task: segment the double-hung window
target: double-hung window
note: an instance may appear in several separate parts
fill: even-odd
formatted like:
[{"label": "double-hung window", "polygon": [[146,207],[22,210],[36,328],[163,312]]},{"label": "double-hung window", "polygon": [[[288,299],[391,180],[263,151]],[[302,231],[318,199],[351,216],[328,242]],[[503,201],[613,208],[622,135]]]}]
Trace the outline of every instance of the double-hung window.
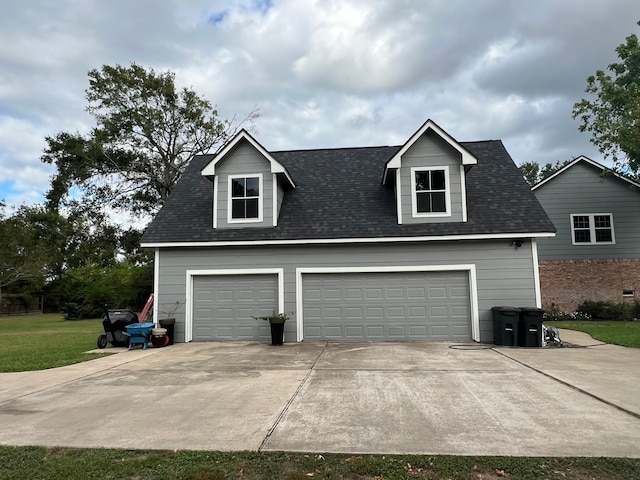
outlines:
[{"label": "double-hung window", "polygon": [[572,242],[574,245],[595,244],[611,244],[615,243],[615,239],[612,214],[571,214],[571,221]]},{"label": "double-hung window", "polygon": [[447,166],[430,168],[417,167],[411,168],[412,198],[412,213],[414,217],[427,216],[446,216],[450,215],[449,171]]},{"label": "double-hung window", "polygon": [[262,174],[239,176],[229,176],[229,222],[257,222],[262,221],[262,206],[263,202],[262,191]]}]

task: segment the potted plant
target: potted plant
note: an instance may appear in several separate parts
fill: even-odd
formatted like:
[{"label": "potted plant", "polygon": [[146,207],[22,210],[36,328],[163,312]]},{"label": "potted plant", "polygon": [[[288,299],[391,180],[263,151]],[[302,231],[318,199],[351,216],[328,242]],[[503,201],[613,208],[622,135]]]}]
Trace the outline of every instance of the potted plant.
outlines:
[{"label": "potted plant", "polygon": [[286,321],[290,319],[290,315],[286,313],[277,313],[274,311],[270,314],[265,316],[257,317],[251,317],[257,320],[269,321],[271,331],[272,345],[276,346],[283,344],[284,332],[284,325]]}]

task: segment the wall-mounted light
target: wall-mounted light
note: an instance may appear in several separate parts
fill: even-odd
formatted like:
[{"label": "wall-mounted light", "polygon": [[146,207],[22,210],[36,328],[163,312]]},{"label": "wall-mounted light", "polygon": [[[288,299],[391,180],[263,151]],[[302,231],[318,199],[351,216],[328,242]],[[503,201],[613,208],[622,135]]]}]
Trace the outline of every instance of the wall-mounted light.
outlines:
[{"label": "wall-mounted light", "polygon": [[511,245],[515,247],[516,249],[521,247],[523,243],[522,240],[517,239],[512,241]]}]

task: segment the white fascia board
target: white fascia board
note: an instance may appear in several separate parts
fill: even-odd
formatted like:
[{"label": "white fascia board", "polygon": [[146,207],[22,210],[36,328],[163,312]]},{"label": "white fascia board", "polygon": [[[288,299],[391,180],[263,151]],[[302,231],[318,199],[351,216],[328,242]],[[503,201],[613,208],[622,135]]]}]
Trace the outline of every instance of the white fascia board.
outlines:
[{"label": "white fascia board", "polygon": [[477,158],[434,122],[429,118],[410,138],[402,147],[387,163],[385,169],[396,168],[400,168],[401,164],[401,158],[416,141],[425,133],[429,130],[433,131],[461,154],[463,165],[477,165]]},{"label": "white fascia board", "polygon": [[531,188],[532,191],[535,190],[550,181],[578,163],[583,162],[587,163],[599,169],[603,172],[608,171],[615,176],[624,181],[635,187],[640,188],[640,184],[633,181],[615,172],[609,168],[585,156],[579,156],[556,172],[542,181],[538,183]]},{"label": "white fascia board", "polygon": [[276,174],[283,174],[294,189],[296,186],[285,167],[271,156],[268,151],[245,130],[243,129],[221,150],[218,153],[201,171],[201,175],[206,176],[215,176],[215,165],[219,162],[242,140],[247,140],[270,164],[270,172]]},{"label": "white fascia board", "polygon": [[361,238],[329,239],[307,239],[285,240],[241,241],[207,242],[190,242],[144,243],[140,246],[146,248],[173,248],[180,247],[184,248],[197,247],[254,246],[325,244],[381,243],[421,242],[436,241],[452,241],[518,239],[555,237],[556,234],[552,232],[543,232],[541,233],[516,233],[461,235],[435,236],[403,237]]}]

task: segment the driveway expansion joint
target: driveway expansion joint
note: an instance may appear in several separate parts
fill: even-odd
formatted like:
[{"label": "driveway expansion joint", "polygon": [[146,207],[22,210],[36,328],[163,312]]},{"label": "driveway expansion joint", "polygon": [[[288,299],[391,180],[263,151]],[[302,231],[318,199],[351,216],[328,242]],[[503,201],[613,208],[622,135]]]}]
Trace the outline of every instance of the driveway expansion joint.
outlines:
[{"label": "driveway expansion joint", "polygon": [[271,426],[262,442],[257,450],[258,452],[262,452],[273,433],[278,426],[303,387],[307,382],[311,374],[315,369],[320,358],[327,348],[329,343],[326,341],[322,349],[319,353],[311,366],[287,403],[276,419],[273,425]]},{"label": "driveway expansion joint", "polygon": [[493,348],[492,350],[510,360],[536,372],[570,388],[588,396],[592,398],[638,419],[640,419],[640,414],[589,392],[581,388],[571,384],[541,370],[509,356],[501,352],[500,350]]}]

